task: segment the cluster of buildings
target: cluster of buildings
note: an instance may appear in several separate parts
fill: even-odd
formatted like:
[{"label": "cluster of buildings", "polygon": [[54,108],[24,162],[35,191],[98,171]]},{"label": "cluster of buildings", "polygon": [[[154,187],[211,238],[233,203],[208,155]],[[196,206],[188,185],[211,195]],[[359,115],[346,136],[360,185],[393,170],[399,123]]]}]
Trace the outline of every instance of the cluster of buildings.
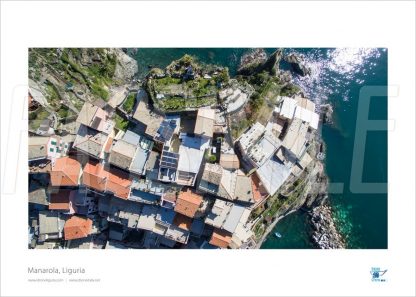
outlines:
[{"label": "cluster of buildings", "polygon": [[311,163],[312,157],[308,154],[307,150],[314,133],[318,126],[319,120],[319,116],[315,111],[315,104],[311,101],[305,98],[297,97],[293,98],[287,97],[281,97],[276,100],[280,103],[275,107],[272,117],[266,126],[256,123],[236,141],[236,148],[242,157],[241,161],[247,172],[255,175],[260,182],[261,190],[266,192],[269,195],[274,195],[290,175],[299,176],[302,171]]},{"label": "cluster of buildings", "polygon": [[224,142],[224,125],[218,121],[218,110],[202,107],[193,115],[159,115],[150,110],[145,93],[138,91],[135,109],[127,131],[118,130],[113,119],[115,110],[110,107],[84,103],[76,121],[76,134],[44,136],[30,135],[29,140],[29,247],[34,248],[246,248],[254,245],[250,215],[252,210],[274,194],[290,175],[299,175],[312,159],[307,152],[310,135],[317,127],[319,119],[312,102],[304,98],[282,98],[267,126],[256,123],[235,142],[235,150]]}]

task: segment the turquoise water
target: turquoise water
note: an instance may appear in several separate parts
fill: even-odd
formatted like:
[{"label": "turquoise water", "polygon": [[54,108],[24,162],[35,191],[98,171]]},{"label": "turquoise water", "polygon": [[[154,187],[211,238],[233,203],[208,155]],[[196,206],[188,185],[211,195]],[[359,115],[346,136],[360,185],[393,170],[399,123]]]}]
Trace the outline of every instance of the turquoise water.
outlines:
[{"label": "turquoise water", "polygon": [[[286,49],[304,54],[307,61],[312,68],[312,76],[303,78],[295,77],[295,82],[300,85],[311,99],[319,103],[331,102],[334,107],[334,124],[330,126],[324,126],[322,130],[322,136],[327,146],[325,163],[326,171],[331,182],[344,183],[344,191],[340,194],[330,194],[330,202],[334,209],[334,216],[341,233],[346,237],[348,248],[387,248],[387,194],[369,194],[351,193],[349,185],[354,144],[359,93],[362,86],[387,86],[387,51],[383,49]],[[230,72],[234,73],[242,55],[248,50],[227,48],[225,49],[139,49],[136,55],[142,77],[146,73],[148,65],[163,67],[186,53],[197,56],[203,62],[221,64],[230,68]],[[309,227],[306,214],[302,212],[297,212],[282,219],[275,227],[283,236],[278,239],[271,234],[261,248],[312,248],[308,235]],[[383,183],[387,182],[387,132],[368,132],[365,150],[364,163],[363,181]],[[378,97],[371,101],[369,119],[387,119],[387,97]],[[282,62],[281,68],[289,68]],[[274,49],[266,49],[270,53]]]}]

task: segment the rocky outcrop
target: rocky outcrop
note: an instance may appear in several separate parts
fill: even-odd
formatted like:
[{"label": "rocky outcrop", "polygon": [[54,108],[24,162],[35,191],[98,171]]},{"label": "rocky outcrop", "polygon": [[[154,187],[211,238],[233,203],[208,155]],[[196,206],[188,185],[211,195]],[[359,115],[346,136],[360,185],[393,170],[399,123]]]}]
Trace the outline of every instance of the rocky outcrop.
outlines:
[{"label": "rocky outcrop", "polygon": [[[276,75],[281,83],[285,84],[293,82],[292,81],[292,74],[288,71],[279,70]],[[305,97],[307,97],[303,94],[300,96]]]},{"label": "rocky outcrop", "polygon": [[247,76],[251,75],[265,71],[272,75],[276,75],[279,68],[279,64],[283,54],[283,49],[278,49],[266,59],[264,50],[256,50],[249,54],[244,56],[241,60],[240,66],[238,70],[238,74]]},{"label": "rocky outcrop", "polygon": [[310,213],[310,219],[313,230],[311,237],[316,246],[322,249],[341,249],[346,248],[345,242],[341,235],[338,232],[335,226],[334,221],[332,215],[332,210],[330,206],[326,205],[322,205],[313,209]]},{"label": "rocky outcrop", "polygon": [[322,119],[322,122],[328,124],[332,124],[333,120],[332,119],[333,112],[333,108],[331,104],[324,104],[320,106]]},{"label": "rocky outcrop", "polygon": [[250,68],[254,68],[253,69],[259,65],[264,63],[267,59],[267,55],[264,49],[256,49],[242,56],[240,60],[240,65],[238,69],[238,72],[242,74],[246,72],[250,71]]},{"label": "rocky outcrop", "polygon": [[115,53],[117,60],[117,62],[114,74],[114,78],[118,80],[122,81],[126,83],[130,81],[138,71],[138,66],[137,61],[125,53],[120,49],[110,49]]},{"label": "rocky outcrop", "polygon": [[305,63],[304,58],[302,55],[294,54],[296,53],[287,54],[284,58],[285,61],[289,63],[295,73],[301,76],[306,76],[311,74],[311,68],[306,66]]},{"label": "rocky outcrop", "polygon": [[266,71],[275,76],[279,68],[280,61],[283,55],[283,49],[279,49],[274,52],[260,68],[261,68],[260,71]]}]

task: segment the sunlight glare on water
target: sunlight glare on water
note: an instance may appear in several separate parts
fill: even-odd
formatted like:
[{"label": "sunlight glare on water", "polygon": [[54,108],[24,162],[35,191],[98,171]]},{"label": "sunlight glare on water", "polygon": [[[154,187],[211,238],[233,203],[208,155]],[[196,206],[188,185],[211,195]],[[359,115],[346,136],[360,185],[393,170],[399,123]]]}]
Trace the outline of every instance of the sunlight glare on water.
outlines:
[{"label": "sunlight glare on water", "polygon": [[305,92],[317,105],[325,103],[332,94],[337,94],[340,88],[345,89],[344,93],[340,94],[339,100],[348,101],[349,95],[349,91],[347,87],[351,82],[363,84],[364,80],[356,80],[357,73],[365,74],[375,66],[375,63],[371,63],[370,67],[366,66],[366,61],[371,58],[376,58],[380,56],[380,49],[372,48],[338,48],[336,49],[330,49],[324,53],[319,49],[313,49],[305,53],[304,58],[307,66],[311,68],[311,75],[303,77],[295,76],[294,80]]}]

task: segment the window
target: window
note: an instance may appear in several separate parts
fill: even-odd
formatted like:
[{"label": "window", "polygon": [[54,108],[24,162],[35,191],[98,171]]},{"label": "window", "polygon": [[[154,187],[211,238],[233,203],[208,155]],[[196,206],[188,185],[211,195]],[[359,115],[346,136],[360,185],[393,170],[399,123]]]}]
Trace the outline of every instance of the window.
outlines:
[{"label": "window", "polygon": [[56,145],[58,143],[56,141],[52,140],[51,143],[52,145]]},{"label": "window", "polygon": [[54,148],[50,148],[49,150],[50,152],[54,152]]}]

